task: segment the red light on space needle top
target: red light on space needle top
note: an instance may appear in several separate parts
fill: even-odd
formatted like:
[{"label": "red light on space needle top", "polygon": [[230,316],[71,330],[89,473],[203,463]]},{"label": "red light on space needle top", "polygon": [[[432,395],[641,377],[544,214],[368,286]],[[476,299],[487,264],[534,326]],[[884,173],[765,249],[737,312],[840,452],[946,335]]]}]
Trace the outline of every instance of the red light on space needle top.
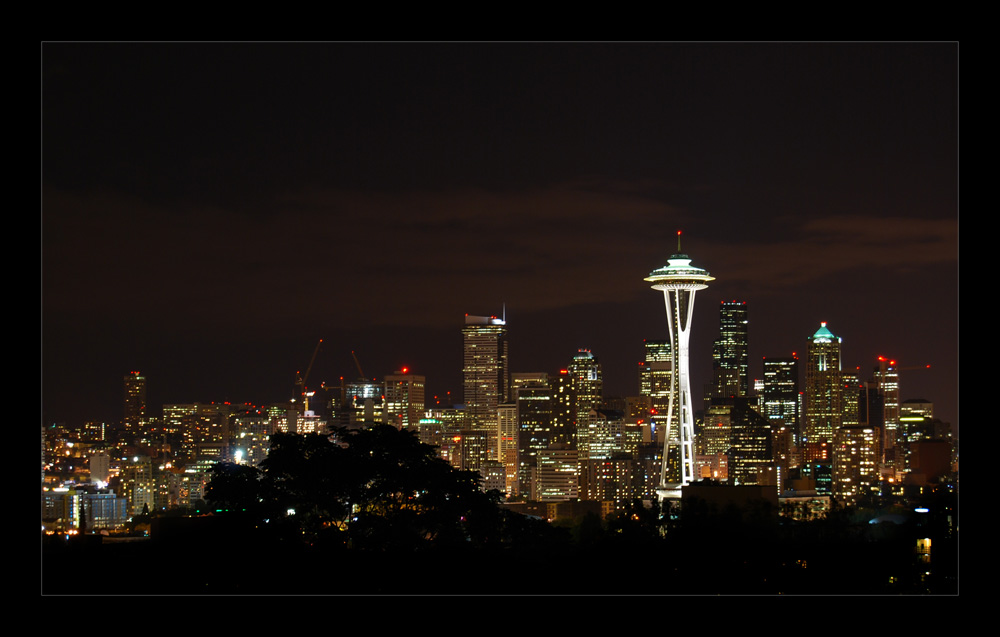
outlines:
[{"label": "red light on space needle top", "polygon": [[402,369],[402,373],[404,374],[408,373],[409,370],[408,367],[403,367]]}]

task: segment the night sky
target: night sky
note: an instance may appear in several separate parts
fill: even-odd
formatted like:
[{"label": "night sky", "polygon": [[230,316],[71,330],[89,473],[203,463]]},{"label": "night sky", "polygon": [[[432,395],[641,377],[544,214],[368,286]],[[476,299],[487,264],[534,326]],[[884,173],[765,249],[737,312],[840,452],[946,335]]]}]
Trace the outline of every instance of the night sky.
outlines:
[{"label": "night sky", "polygon": [[939,418],[958,425],[958,44],[564,44],[130,44],[46,43],[41,45],[41,409],[45,421],[121,420],[123,374],[138,369],[146,376],[151,415],[164,403],[228,401],[262,403],[288,400],[319,339],[323,339],[308,385],[356,377],[352,349],[369,377],[382,377],[405,365],[427,377],[429,395],[449,392],[460,403],[464,314],[507,314],[513,371],[558,371],[584,346],[603,364],[606,395],[636,395],[643,340],[668,336],[662,297],[642,280],[676,251],[676,231],[682,229],[682,248],[717,280],[697,296],[692,339],[692,385],[697,405],[711,376],[712,341],[718,337],[720,300],[744,300],[749,308],[751,377],[762,377],[761,357],[801,352],[822,321],[843,340],[844,367],[860,366],[866,379],[879,355],[932,369],[901,372],[902,397],[932,400]]}]

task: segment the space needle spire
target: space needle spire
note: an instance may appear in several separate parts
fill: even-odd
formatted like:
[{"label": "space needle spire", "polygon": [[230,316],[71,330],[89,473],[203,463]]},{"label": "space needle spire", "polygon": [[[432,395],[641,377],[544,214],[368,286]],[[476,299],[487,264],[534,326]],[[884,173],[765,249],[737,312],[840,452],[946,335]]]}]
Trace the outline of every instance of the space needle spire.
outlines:
[{"label": "space needle spire", "polygon": [[707,283],[714,280],[706,270],[691,265],[692,259],[681,251],[680,244],[681,231],[677,231],[678,249],[668,260],[668,265],[653,270],[644,280],[652,283],[652,288],[663,292],[671,345],[672,369],[660,482],[658,493],[660,499],[679,500],[681,496],[681,488],[694,480],[693,426],[694,422],[689,373],[689,338],[695,293],[708,287]]}]

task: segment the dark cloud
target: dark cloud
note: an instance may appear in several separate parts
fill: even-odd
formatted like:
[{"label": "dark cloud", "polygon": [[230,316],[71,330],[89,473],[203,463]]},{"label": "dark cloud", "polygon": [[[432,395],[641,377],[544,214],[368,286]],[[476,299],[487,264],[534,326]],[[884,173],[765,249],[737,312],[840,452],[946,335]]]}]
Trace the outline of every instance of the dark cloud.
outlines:
[{"label": "dark cloud", "polygon": [[[101,392],[92,386],[70,397],[77,379],[107,379],[110,411],[117,412],[117,377],[138,365],[161,366],[160,382],[183,377],[170,399],[189,400],[194,387],[207,399],[227,382],[250,400],[262,400],[285,369],[300,367],[319,337],[329,338],[331,352],[364,349],[374,374],[389,371],[403,358],[427,367],[431,388],[458,388],[460,322],[465,313],[498,313],[508,304],[516,364],[546,371],[565,363],[577,347],[592,346],[605,363],[612,391],[630,392],[641,339],[666,337],[661,302],[642,279],[675,251],[680,228],[683,250],[717,279],[699,299],[693,358],[704,380],[719,299],[738,297],[750,302],[754,354],[780,355],[801,347],[820,320],[830,320],[861,364],[885,350],[899,359],[945,361],[936,384],[957,413],[957,46],[946,44],[579,44],[98,45],[58,44],[43,47],[43,175],[42,224],[43,381],[47,405],[64,414]],[[935,302],[912,307],[932,289]]]}]

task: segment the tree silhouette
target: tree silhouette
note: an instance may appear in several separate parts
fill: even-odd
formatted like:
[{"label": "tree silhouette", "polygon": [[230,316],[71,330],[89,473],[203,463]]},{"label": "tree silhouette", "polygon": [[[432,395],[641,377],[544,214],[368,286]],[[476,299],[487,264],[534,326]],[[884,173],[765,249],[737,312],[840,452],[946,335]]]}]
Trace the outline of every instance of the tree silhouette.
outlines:
[{"label": "tree silhouette", "polygon": [[437,456],[433,447],[420,443],[415,433],[385,425],[362,429],[336,428],[331,435],[273,434],[268,457],[262,462],[260,470],[224,464],[216,465],[206,498],[222,509],[247,511],[284,536],[300,538],[306,542],[340,543],[363,550],[411,550],[424,547],[498,545],[509,538],[511,526],[499,506],[499,493],[483,493],[478,472],[459,471]]},{"label": "tree silhouette", "polygon": [[216,506],[226,510],[253,511],[260,509],[262,472],[254,467],[225,462],[214,464],[211,470],[211,478],[206,490],[206,498]]}]

